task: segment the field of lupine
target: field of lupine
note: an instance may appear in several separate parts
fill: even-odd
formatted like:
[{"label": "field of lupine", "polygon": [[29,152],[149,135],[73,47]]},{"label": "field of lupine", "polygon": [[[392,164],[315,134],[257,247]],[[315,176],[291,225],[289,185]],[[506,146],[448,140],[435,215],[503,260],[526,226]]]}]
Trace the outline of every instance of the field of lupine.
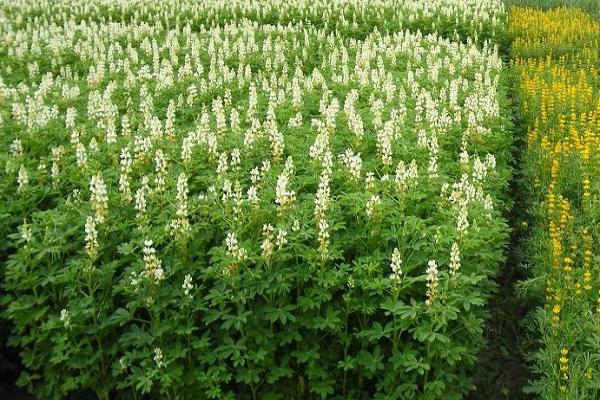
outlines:
[{"label": "field of lupine", "polygon": [[[488,307],[497,292],[497,277],[508,268],[522,268],[528,277],[514,284],[522,300],[533,304],[521,323],[528,325],[529,346],[523,350],[532,379],[522,391],[543,399],[596,399],[600,392],[600,297],[597,235],[600,112],[599,77],[600,23],[578,8],[543,10],[505,6],[503,0],[132,0],[0,0],[0,266],[1,372],[19,375],[15,384],[38,399],[459,399],[476,394],[485,346],[496,319]],[[518,250],[525,255],[520,266],[504,262],[513,250],[511,232],[517,229],[526,232]],[[526,220],[514,222],[514,208],[526,209]]]},{"label": "field of lupine", "polygon": [[600,169],[600,104],[599,77],[600,23],[578,9],[559,8],[547,12],[531,9],[513,9],[510,28],[514,35],[512,64],[518,77],[519,105],[526,130],[526,146],[523,161],[523,172],[532,227],[532,232],[525,246],[534,277],[525,285],[543,299],[543,306],[535,311],[532,320],[541,347],[532,355],[534,369],[540,378],[533,388],[545,399],[597,399],[600,394],[600,276],[598,237],[600,233],[599,221]]}]

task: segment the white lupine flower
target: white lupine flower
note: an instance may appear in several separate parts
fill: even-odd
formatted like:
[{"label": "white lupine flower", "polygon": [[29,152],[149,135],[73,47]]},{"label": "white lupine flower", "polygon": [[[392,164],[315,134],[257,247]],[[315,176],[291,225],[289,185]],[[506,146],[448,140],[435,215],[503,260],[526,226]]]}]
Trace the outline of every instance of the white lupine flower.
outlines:
[{"label": "white lupine flower", "polygon": [[346,167],[353,181],[359,181],[361,177],[362,161],[360,154],[361,153],[355,154],[351,149],[347,149],[344,153],[338,156],[343,165]]},{"label": "white lupine flower", "polygon": [[261,124],[259,120],[255,117],[251,117],[251,126],[246,131],[244,137],[244,149],[252,149],[254,144],[259,138],[261,134]]},{"label": "white lupine flower", "polygon": [[397,190],[401,192],[407,189],[411,181],[412,181],[418,178],[418,172],[416,160],[412,160],[411,164],[407,168],[403,161],[399,162],[396,169],[395,180]]},{"label": "white lupine flower", "polygon": [[149,154],[153,147],[151,139],[148,137],[137,136],[137,134],[134,138],[134,158],[137,160],[142,160],[146,159],[147,155]]},{"label": "white lupine flower", "polygon": [[127,115],[123,115],[121,118],[121,134],[122,136],[127,138],[129,137],[131,133],[129,119]]},{"label": "white lupine flower", "polygon": [[247,191],[247,199],[250,204],[254,205],[258,205],[259,203],[259,199],[257,194],[257,190],[255,186],[250,186]]},{"label": "white lupine flower", "polygon": [[173,99],[171,99],[168,106],[167,111],[164,130],[166,135],[172,138],[175,136],[175,126],[174,128],[175,120],[175,103]]},{"label": "white lupine flower", "polygon": [[178,177],[177,184],[177,193],[176,198],[177,202],[176,219],[171,220],[168,226],[168,231],[172,234],[181,238],[185,237],[189,234],[190,228],[188,217],[188,206],[187,202],[188,198],[188,184],[186,175],[182,172]]},{"label": "white lupine flower", "polygon": [[401,283],[402,275],[402,262],[401,255],[398,248],[394,248],[392,255],[391,263],[390,265],[392,272],[389,277],[391,281],[395,284]]},{"label": "white lupine flower", "polygon": [[438,282],[439,280],[438,273],[439,275],[437,263],[433,260],[428,260],[428,267],[426,271],[427,277],[426,275],[427,284],[426,282],[427,291],[426,296],[427,294],[426,304],[431,305],[437,294]]},{"label": "white lupine flower", "polygon": [[83,168],[87,165],[87,153],[84,145],[80,142],[79,141],[76,145],[76,150],[75,148],[76,156],[76,162],[78,167]]},{"label": "white lupine flower", "polygon": [[72,146],[76,146],[79,142],[80,144],[80,134],[78,131],[74,130],[73,130],[70,137],[70,143]]},{"label": "white lupine flower", "polygon": [[114,122],[111,122],[106,128],[106,143],[111,144],[112,144],[116,143],[117,139],[116,126],[115,128]]},{"label": "white lupine flower", "polygon": [[108,212],[108,201],[107,188],[105,184],[101,174],[99,173],[91,177],[90,184],[90,190],[91,194],[90,201],[92,210],[95,212],[95,218],[98,223],[103,223]]},{"label": "white lupine flower", "polygon": [[295,191],[289,190],[288,187],[290,178],[293,173],[294,169],[293,161],[291,157],[288,157],[285,164],[284,171],[278,176],[275,191],[276,196],[275,198],[275,202],[277,206],[278,213],[281,214],[286,210],[293,204],[296,199],[296,195]]},{"label": "white lupine flower", "polygon": [[263,225],[262,233],[264,238],[262,244],[261,243],[262,256],[264,259],[269,260],[274,250],[274,246],[273,241],[274,237],[273,232],[275,228],[270,224]]},{"label": "white lupine flower", "polygon": [[144,269],[141,276],[155,284],[159,284],[165,277],[164,272],[161,261],[157,258],[155,249],[152,240],[144,240],[143,256],[144,264]]},{"label": "white lupine flower", "polygon": [[317,219],[324,218],[325,214],[329,207],[330,197],[330,189],[329,185],[330,179],[329,175],[325,173],[321,173],[320,177],[318,189],[315,198],[315,205],[314,214]]},{"label": "white lupine flower", "polygon": [[468,219],[468,210],[466,206],[467,205],[464,205],[460,207],[457,219],[457,225],[456,229],[459,234],[460,235],[464,235],[467,231],[470,225]]},{"label": "white lupine flower", "polygon": [[98,239],[98,234],[96,226],[96,219],[91,216],[87,216],[85,224],[85,243],[86,241],[85,249],[87,254],[90,259],[95,257],[99,246]]},{"label": "white lupine flower", "polygon": [[31,241],[32,237],[31,230],[29,224],[24,220],[22,225],[20,227],[21,237],[26,243],[27,244]]},{"label": "white lupine flower", "polygon": [[182,289],[184,289],[184,295],[190,298],[194,297],[191,293],[194,287],[192,281],[192,277],[190,274],[186,274],[184,278],[184,282],[182,285]]},{"label": "white lupine flower", "polygon": [[476,156],[473,162],[473,170],[472,175],[475,180],[480,181],[484,180],[486,178],[487,174],[487,164],[481,161],[481,159],[477,156]]},{"label": "white lupine flower", "polygon": [[240,151],[238,148],[234,148],[231,152],[231,160],[230,165],[232,169],[236,171],[240,169],[239,168],[241,161],[240,155],[241,155]]},{"label": "white lupine flower", "polygon": [[235,133],[239,132],[240,128],[240,115],[237,109],[236,110],[235,108],[231,110],[230,115],[230,125],[232,132],[236,132]]},{"label": "white lupine flower", "polygon": [[300,223],[298,219],[295,219],[292,224],[291,230],[294,232],[297,232],[300,228]]},{"label": "white lupine flower", "polygon": [[429,160],[428,169],[429,178],[433,179],[434,178],[438,177],[438,173],[437,156],[434,152],[430,152],[430,156]]},{"label": "white lupine flower", "polygon": [[142,179],[142,185],[136,190],[135,195],[135,209],[137,212],[137,217],[138,219],[144,216],[146,212],[147,203],[146,200],[146,195],[149,191],[149,178],[145,175]]},{"label": "white lupine flower", "polygon": [[348,124],[351,131],[355,135],[357,139],[361,140],[364,136],[364,127],[362,119],[358,113],[353,110],[348,116]]},{"label": "white lupine flower", "polygon": [[247,253],[246,249],[240,247],[236,235],[232,232],[227,233],[225,242],[226,246],[226,251],[227,255],[234,257],[238,261],[244,261],[247,257]]},{"label": "white lupine flower", "polygon": [[212,111],[214,115],[216,121],[217,131],[219,135],[222,135],[225,131],[227,127],[226,124],[226,118],[224,110],[223,103],[220,97],[217,98],[212,101]]},{"label": "white lupine flower", "polygon": [[57,185],[59,181],[59,177],[60,171],[58,164],[58,162],[54,161],[53,161],[51,169],[51,177],[53,181],[53,185]]},{"label": "white lupine flower", "polygon": [[157,347],[155,348],[154,349],[154,355],[153,360],[156,364],[157,368],[161,368],[165,367],[165,364],[163,360],[163,354],[161,349]]},{"label": "white lupine flower", "polygon": [[288,127],[292,128],[296,128],[301,126],[303,122],[303,115],[301,112],[297,112],[295,115],[288,120]]},{"label": "white lupine flower", "polygon": [[384,106],[384,102],[380,99],[375,99],[373,98],[371,102],[372,123],[375,129],[375,130],[379,130],[382,126],[383,122],[382,121],[382,113]]},{"label": "white lupine flower", "polygon": [[484,208],[486,211],[486,218],[491,219],[493,215],[492,213],[494,209],[493,202],[493,200],[490,194],[487,194],[484,199],[483,204]]},{"label": "white lupine flower", "polygon": [[155,153],[154,161],[155,165],[155,191],[159,193],[164,192],[166,183],[165,180],[168,172],[167,167],[167,162],[163,152],[161,149],[157,149]]},{"label": "white lupine flower", "polygon": [[368,218],[372,217],[376,207],[381,204],[381,200],[379,195],[372,195],[369,199],[366,204],[366,209],[365,211]]},{"label": "white lupine flower", "polygon": [[89,149],[91,153],[96,153],[98,150],[98,146],[97,142],[95,138],[91,138],[89,143],[88,146]]},{"label": "white lupine flower", "polygon": [[196,85],[192,84],[187,88],[187,96],[185,102],[188,107],[193,107],[195,102],[198,95],[198,88]]},{"label": "white lupine flower", "polygon": [[186,162],[190,162],[192,154],[194,146],[197,141],[196,133],[194,132],[190,132],[183,140],[181,150],[181,157],[182,161]]},{"label": "white lupine flower", "polygon": [[428,145],[427,137],[426,133],[424,129],[420,129],[417,133],[418,139],[418,145],[421,147],[426,148]]},{"label": "white lupine flower", "polygon": [[62,309],[60,313],[60,315],[59,320],[62,322],[65,329],[69,328],[71,323],[70,314],[68,310],[64,309]]},{"label": "white lupine flower", "polygon": [[329,245],[329,226],[328,222],[324,219],[318,219],[318,238],[319,246],[318,248],[321,259],[324,261],[327,257]]},{"label": "white lupine flower", "polygon": [[22,163],[19,169],[17,180],[19,186],[18,187],[17,191],[19,192],[23,192],[27,187],[29,183],[29,175],[27,170],[23,164]]},{"label": "white lupine flower", "polygon": [[374,188],[375,178],[374,173],[370,171],[368,172],[367,172],[365,180],[365,188],[368,190]]},{"label": "white lupine flower", "polygon": [[287,231],[284,229],[279,229],[278,232],[276,239],[276,244],[279,250],[280,249],[284,246],[284,245],[288,243],[287,238]]},{"label": "white lupine flower", "polygon": [[122,195],[122,202],[129,203],[132,199],[132,195],[129,177],[130,173],[131,173],[132,161],[131,155],[127,147],[121,148],[120,159],[120,171],[119,184],[119,190]]},{"label": "white lupine flower", "polygon": [[392,119],[384,124],[384,127],[377,132],[377,147],[380,158],[384,167],[388,167],[392,165],[392,141],[394,140],[395,120],[398,117],[392,117]]},{"label": "white lupine flower", "polygon": [[22,142],[19,138],[15,138],[11,144],[9,149],[11,156],[16,157],[22,156],[23,152]]},{"label": "white lupine flower", "polygon": [[75,108],[71,107],[66,110],[65,119],[65,127],[68,129],[73,129],[75,126],[75,119],[77,115],[77,112]]},{"label": "white lupine flower", "polygon": [[266,122],[265,127],[266,132],[269,139],[272,156],[274,160],[278,160],[282,158],[284,151],[285,147],[285,143],[283,134],[279,131],[275,117],[273,111],[271,116],[271,112]]},{"label": "white lupine flower", "polygon": [[460,250],[458,243],[454,242],[452,245],[451,249],[450,260],[450,274],[453,275],[458,271],[461,265]]},{"label": "white lupine flower", "polygon": [[329,133],[325,124],[318,120],[313,120],[313,124],[317,129],[319,133],[316,137],[314,143],[309,147],[309,153],[310,157],[316,160],[320,160],[322,156],[329,148]]},{"label": "white lupine flower", "polygon": [[226,152],[222,152],[219,156],[218,162],[217,169],[216,171],[219,176],[221,176],[227,172],[229,167],[227,154]]}]

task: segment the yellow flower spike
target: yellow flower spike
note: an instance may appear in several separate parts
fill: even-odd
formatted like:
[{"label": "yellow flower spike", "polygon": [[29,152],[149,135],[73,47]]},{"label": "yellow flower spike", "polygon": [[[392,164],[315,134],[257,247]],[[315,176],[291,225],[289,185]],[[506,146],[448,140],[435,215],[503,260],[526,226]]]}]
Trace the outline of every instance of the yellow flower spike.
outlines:
[{"label": "yellow flower spike", "polygon": [[553,310],[552,310],[554,314],[559,314],[561,311],[561,306],[559,304],[555,304],[557,305],[554,305]]}]

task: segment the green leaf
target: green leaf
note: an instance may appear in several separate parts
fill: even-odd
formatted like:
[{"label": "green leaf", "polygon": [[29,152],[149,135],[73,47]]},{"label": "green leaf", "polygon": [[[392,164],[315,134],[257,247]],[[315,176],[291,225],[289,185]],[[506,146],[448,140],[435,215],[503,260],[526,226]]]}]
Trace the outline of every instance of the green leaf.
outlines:
[{"label": "green leaf", "polygon": [[280,321],[282,325],[285,325],[288,320],[294,322],[296,319],[294,315],[290,311],[296,310],[296,306],[290,304],[283,307],[277,308],[269,305],[265,307],[265,315],[268,320],[273,323]]}]

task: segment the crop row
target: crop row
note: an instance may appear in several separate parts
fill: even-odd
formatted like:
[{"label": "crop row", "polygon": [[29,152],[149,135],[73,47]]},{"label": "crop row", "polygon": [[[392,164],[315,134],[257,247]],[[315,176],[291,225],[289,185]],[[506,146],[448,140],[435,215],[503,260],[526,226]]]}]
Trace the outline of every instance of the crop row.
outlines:
[{"label": "crop row", "polygon": [[523,169],[525,188],[530,200],[531,235],[526,247],[533,277],[525,286],[544,300],[544,306],[534,314],[535,330],[540,349],[533,355],[534,371],[539,378],[532,387],[542,399],[596,399],[600,392],[600,284],[598,236],[599,199],[600,101],[598,66],[598,52],[600,48],[600,24],[582,11],[572,8],[560,8],[549,11],[518,8],[512,11],[510,30],[516,36],[513,47],[513,65],[519,77],[520,108],[527,131]]}]

